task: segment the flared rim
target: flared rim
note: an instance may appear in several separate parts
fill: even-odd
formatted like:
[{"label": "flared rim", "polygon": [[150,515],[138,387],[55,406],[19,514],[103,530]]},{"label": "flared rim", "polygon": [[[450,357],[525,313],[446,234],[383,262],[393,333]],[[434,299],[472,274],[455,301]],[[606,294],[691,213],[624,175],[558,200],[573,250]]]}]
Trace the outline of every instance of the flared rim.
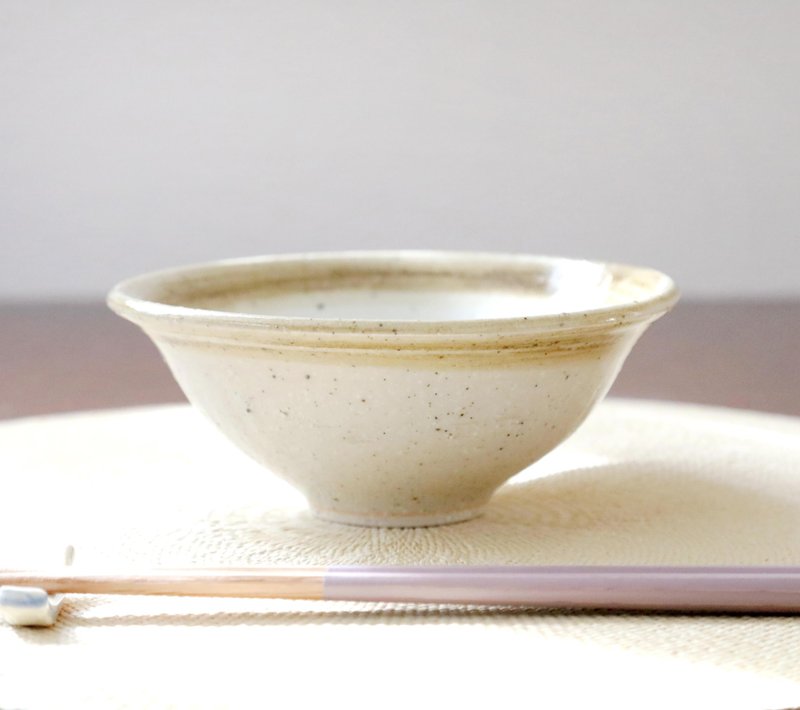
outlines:
[{"label": "flared rim", "polygon": [[[680,295],[672,279],[656,270],[623,264],[534,255],[472,252],[428,251],[343,251],[261,256],[215,261],[148,273],[122,281],[109,293],[108,304],[115,312],[151,332],[177,337],[255,339],[283,338],[312,339],[345,345],[361,342],[396,344],[416,338],[425,341],[470,339],[487,340],[571,331],[602,330],[654,320],[670,310]],[[509,317],[450,320],[389,320],[266,315],[211,309],[192,304],[198,292],[239,278],[244,291],[253,275],[294,274],[294,282],[337,273],[343,268],[360,269],[361,273],[403,271],[402,273],[468,275],[478,279],[481,273],[519,276],[551,273],[580,266],[605,269],[617,294],[618,303],[570,311]]]}]

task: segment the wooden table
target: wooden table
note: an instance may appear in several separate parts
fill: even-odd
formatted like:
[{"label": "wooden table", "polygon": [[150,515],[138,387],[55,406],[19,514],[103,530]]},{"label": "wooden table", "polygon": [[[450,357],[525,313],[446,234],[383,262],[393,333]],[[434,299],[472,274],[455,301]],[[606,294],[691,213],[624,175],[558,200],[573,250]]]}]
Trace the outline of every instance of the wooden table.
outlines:
[{"label": "wooden table", "polygon": [[[800,301],[768,302],[689,302],[681,303],[673,312],[652,326],[632,352],[612,391],[613,395],[694,402],[800,415]],[[113,315],[102,304],[0,303],[0,419],[58,412],[180,401],[184,398],[152,344],[137,328]]]}]

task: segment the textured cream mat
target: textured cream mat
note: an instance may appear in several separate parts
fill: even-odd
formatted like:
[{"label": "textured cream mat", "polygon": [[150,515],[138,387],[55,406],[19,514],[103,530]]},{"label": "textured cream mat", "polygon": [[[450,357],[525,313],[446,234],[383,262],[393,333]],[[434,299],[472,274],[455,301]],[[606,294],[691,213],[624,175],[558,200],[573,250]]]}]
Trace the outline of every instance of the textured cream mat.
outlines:
[{"label": "textured cream mat", "polygon": [[[187,406],[157,407],[11,421],[0,425],[0,567],[55,562],[66,542],[76,545],[78,562],[119,565],[200,565],[481,563],[800,564],[800,419],[700,407],[614,400],[605,402],[570,441],[499,491],[484,518],[448,527],[382,530],[341,526],[312,519],[293,490],[246,459]],[[54,629],[0,629],[0,708],[229,707],[515,707],[781,708],[800,706],[800,617],[606,613],[246,600],[72,597]]]}]

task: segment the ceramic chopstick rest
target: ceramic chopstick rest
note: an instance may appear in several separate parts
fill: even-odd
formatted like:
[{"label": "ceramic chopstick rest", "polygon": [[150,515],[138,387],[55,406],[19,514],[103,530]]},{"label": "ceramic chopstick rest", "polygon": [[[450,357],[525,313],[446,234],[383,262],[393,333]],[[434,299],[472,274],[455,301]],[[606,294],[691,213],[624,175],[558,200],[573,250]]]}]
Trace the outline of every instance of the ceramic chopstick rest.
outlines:
[{"label": "ceramic chopstick rest", "polygon": [[[50,594],[45,590],[39,587],[6,585],[0,587],[0,617],[9,625],[19,627],[30,626],[47,627],[55,624],[63,604],[64,594]],[[74,557],[74,549],[70,545],[65,552],[64,563],[67,567],[72,564]]]}]

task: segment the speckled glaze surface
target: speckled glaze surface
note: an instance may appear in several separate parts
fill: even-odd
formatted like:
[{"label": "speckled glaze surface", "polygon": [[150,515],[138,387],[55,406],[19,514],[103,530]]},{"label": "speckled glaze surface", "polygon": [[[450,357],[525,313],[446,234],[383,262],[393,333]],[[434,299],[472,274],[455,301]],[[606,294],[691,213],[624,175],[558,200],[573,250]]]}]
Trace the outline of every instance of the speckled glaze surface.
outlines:
[{"label": "speckled glaze surface", "polygon": [[629,351],[646,327],[674,304],[678,294],[670,278],[649,269],[533,256],[432,252],[347,252],[250,258],[188,267],[137,277],[119,284],[109,295],[110,308],[141,326],[158,346],[187,397],[244,451],[301,490],[318,516],[338,522],[382,526],[434,525],[460,521],[479,515],[499,485],[546,454],[573,432],[608,390]]}]

